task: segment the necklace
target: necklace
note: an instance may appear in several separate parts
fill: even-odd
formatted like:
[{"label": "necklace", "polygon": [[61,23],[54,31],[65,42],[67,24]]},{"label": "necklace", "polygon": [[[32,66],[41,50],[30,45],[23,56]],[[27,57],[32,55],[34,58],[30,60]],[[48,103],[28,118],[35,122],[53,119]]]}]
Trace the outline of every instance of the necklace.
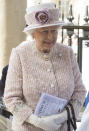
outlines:
[{"label": "necklace", "polygon": [[37,51],[38,55],[43,59],[47,61],[50,59],[51,55],[51,51],[48,53],[40,52],[38,49]]}]

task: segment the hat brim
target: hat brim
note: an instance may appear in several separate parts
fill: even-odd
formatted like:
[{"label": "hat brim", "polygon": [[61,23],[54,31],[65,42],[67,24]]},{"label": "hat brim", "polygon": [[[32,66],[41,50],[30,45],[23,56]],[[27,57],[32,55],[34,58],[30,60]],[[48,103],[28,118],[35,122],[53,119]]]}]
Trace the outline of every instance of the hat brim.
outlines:
[{"label": "hat brim", "polygon": [[57,22],[59,23],[49,24],[41,25],[35,26],[31,27],[33,26],[29,26],[25,27],[23,32],[29,32],[34,30],[37,29],[44,27],[56,26],[61,27],[67,24],[68,23],[62,22]]}]

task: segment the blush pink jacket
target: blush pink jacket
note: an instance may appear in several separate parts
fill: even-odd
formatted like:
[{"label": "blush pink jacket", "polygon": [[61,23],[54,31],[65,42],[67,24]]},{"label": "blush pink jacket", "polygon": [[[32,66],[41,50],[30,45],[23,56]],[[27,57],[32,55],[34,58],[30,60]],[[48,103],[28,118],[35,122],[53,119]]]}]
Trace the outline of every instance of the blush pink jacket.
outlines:
[{"label": "blush pink jacket", "polygon": [[[72,100],[72,101],[76,100],[82,105],[84,101],[85,97],[86,90],[85,89],[82,81],[81,76],[77,62],[72,50],[71,47],[56,43],[51,52],[52,56],[51,54],[50,60],[46,61],[39,55],[36,49],[35,42],[25,41],[15,48],[12,51],[9,63],[9,67],[6,82],[5,92],[4,97],[5,103],[9,111],[11,111],[13,115],[13,118],[12,127],[14,131],[42,131],[42,129],[37,128],[26,122],[26,119],[32,114],[35,109],[42,92],[45,92],[58,97],[66,99],[68,101]],[[65,131],[67,130],[67,126],[66,121],[62,126],[60,130],[61,131]],[[81,109],[77,109],[77,104],[75,108],[75,113],[78,114],[80,110]],[[53,69],[55,73],[55,77],[53,71]],[[56,75],[56,80],[55,78]]]}]

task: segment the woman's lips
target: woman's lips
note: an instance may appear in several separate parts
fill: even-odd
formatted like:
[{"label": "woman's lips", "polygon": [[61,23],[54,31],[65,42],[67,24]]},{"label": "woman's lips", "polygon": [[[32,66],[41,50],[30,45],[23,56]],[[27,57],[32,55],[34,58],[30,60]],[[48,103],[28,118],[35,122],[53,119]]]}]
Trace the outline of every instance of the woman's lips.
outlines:
[{"label": "woman's lips", "polygon": [[53,44],[53,41],[48,41],[50,42],[46,41],[45,40],[44,44],[48,44],[49,45]]}]

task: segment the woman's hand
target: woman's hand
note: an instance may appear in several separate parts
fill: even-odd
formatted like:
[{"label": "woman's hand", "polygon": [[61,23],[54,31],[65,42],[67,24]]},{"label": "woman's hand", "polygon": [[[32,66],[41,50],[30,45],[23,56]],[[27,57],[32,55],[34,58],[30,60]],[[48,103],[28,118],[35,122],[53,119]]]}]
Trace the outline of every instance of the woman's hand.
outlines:
[{"label": "woman's hand", "polygon": [[50,116],[53,117],[55,121],[57,124],[61,124],[65,122],[67,119],[67,111],[65,109],[64,111],[58,114]]},{"label": "woman's hand", "polygon": [[27,122],[39,128],[43,129],[47,131],[51,131],[58,130],[61,126],[61,124],[59,122],[58,123],[56,119],[58,114],[56,115],[47,116],[43,117],[37,117],[37,116],[33,114],[28,118]]},{"label": "woman's hand", "polygon": [[49,116],[45,116],[41,117],[41,120],[45,120],[43,121],[48,122],[50,123],[53,122],[57,125],[61,125],[63,123],[67,120],[67,111],[65,109],[64,111],[58,114],[53,115]]}]

